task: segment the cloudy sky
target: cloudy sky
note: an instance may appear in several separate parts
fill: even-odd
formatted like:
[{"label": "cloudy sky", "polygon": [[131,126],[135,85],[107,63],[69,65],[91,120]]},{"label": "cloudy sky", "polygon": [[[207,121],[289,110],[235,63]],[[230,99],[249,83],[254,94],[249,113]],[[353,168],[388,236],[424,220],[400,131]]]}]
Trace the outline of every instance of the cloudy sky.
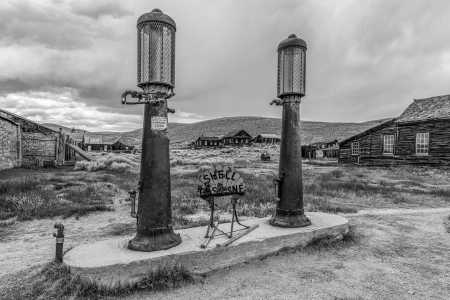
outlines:
[{"label": "cloudy sky", "polygon": [[450,93],[450,1],[356,0],[317,1],[293,0],[205,0],[199,1],[173,0],[138,1],[90,0],[1,0],[0,5],[0,107],[41,122],[48,122],[91,130],[131,130],[142,126],[142,107],[120,105],[120,94],[124,89],[136,88],[136,21],[139,15],[158,7],[171,16],[177,22],[176,79],[176,97],[170,100],[170,106],[176,109],[178,113],[169,117],[171,122],[191,122],[225,116],[257,116],[280,117],[280,108],[268,106],[276,92],[276,44],[291,33],[295,33],[307,41],[307,94],[302,104],[302,118],[306,120],[356,122],[396,116],[414,99]]}]

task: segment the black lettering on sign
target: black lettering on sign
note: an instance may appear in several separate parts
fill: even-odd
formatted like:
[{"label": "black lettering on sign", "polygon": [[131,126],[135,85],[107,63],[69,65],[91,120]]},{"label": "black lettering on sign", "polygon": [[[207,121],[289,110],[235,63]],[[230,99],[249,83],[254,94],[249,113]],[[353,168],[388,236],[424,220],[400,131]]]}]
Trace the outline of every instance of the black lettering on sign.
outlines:
[{"label": "black lettering on sign", "polygon": [[210,182],[210,178],[209,178],[208,174],[204,174],[203,177],[203,178],[208,184]]},{"label": "black lettering on sign", "polygon": [[213,196],[222,196],[238,194],[244,194],[246,189],[242,177],[238,173],[234,171],[232,167],[227,167],[215,166],[214,168],[204,171],[198,175],[198,187],[197,189],[200,197],[205,198]]}]

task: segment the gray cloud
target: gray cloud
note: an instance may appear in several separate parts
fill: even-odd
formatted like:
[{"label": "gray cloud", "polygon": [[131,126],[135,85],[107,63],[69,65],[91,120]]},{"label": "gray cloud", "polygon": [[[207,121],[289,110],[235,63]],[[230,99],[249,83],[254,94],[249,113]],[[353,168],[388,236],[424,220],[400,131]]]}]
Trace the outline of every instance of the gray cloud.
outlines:
[{"label": "gray cloud", "polygon": [[102,0],[91,1],[87,0],[75,0],[70,3],[73,12],[77,14],[86,16],[92,18],[97,19],[103,16],[111,16],[115,18],[119,18],[125,16],[132,15],[131,11],[128,10],[123,7],[122,6],[120,1]]},{"label": "gray cloud", "polygon": [[110,22],[99,20],[100,17],[109,17],[118,18],[129,16],[131,12],[122,7],[119,1],[106,1],[102,0],[90,1],[77,0],[69,3],[58,1],[53,3],[48,1],[7,1],[0,4],[0,30],[2,34],[0,37],[0,43],[5,46],[14,44],[26,46],[35,45],[41,45],[45,47],[66,51],[89,48],[103,39],[113,39],[120,38],[116,30],[112,30],[110,26]]},{"label": "gray cloud", "polygon": [[[181,111],[200,115],[178,115],[179,121],[235,115],[280,116],[280,111],[267,103],[276,95],[276,44],[290,33],[296,33],[307,41],[307,95],[302,105],[302,118],[311,120],[334,121],[358,121],[396,116],[415,98],[449,93],[448,80],[450,73],[450,43],[447,22],[450,17],[450,2],[417,0],[407,2],[398,0],[358,1],[306,1],[288,0],[284,1],[228,0],[217,1],[195,0],[188,3],[182,0],[149,2],[142,0],[133,2],[117,1],[42,1],[1,2],[0,10],[0,96],[50,91],[53,98],[66,89],[77,92],[74,101],[86,109],[111,114],[118,113],[134,117],[135,127],[140,127],[141,107],[123,107],[118,99],[122,90],[135,87],[136,73],[136,43],[135,22],[139,15],[157,6],[170,15],[177,21],[177,37],[176,96],[170,104]],[[89,122],[86,116],[78,122]],[[105,121],[102,128],[109,126]]]}]

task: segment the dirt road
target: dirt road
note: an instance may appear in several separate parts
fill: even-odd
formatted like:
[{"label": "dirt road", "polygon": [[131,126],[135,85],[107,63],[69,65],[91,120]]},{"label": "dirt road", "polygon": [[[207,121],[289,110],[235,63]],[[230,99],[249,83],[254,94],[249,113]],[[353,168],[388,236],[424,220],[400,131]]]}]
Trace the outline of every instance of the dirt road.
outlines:
[{"label": "dirt road", "polygon": [[361,236],[357,244],[337,249],[324,249],[317,251],[298,251],[294,253],[287,253],[216,273],[206,279],[201,283],[189,284],[181,288],[170,291],[155,293],[139,293],[124,299],[308,299],[447,299],[450,294],[450,234],[445,231],[443,225],[443,218],[448,216],[448,209],[440,211],[427,210],[420,213],[365,215],[351,217],[351,223],[356,225],[356,231]]},{"label": "dirt road", "polygon": [[[446,299],[450,292],[450,234],[445,231],[442,220],[450,214],[450,208],[422,209],[380,209],[363,211],[348,216],[360,237],[358,243],[339,249],[324,249],[314,252],[307,250],[284,254],[216,273],[200,282],[169,291],[156,293],[138,293],[126,299],[381,299]],[[10,233],[3,233],[0,245],[0,276],[5,275],[47,262],[54,257],[54,240],[51,234],[55,220],[36,220],[14,224]],[[116,199],[116,211],[92,214],[79,219],[71,218],[64,220],[67,228],[66,248],[82,243],[108,238],[114,230],[116,224],[133,224],[135,220],[129,217],[127,205]]]}]

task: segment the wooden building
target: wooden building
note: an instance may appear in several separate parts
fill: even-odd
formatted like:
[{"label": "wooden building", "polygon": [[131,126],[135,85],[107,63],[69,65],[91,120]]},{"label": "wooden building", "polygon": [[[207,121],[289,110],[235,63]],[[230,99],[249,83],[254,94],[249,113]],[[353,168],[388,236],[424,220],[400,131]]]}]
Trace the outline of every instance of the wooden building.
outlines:
[{"label": "wooden building", "polygon": [[253,140],[252,136],[248,134],[245,130],[237,130],[232,132],[231,132],[226,135],[214,136],[205,136],[203,135],[199,137],[194,141],[190,145],[191,148],[198,148],[215,147],[232,146],[236,146],[249,145]]},{"label": "wooden building", "polygon": [[127,152],[133,150],[134,150],[134,146],[122,137],[121,137],[112,144],[111,145],[111,151],[116,152]]},{"label": "wooden building", "polygon": [[281,138],[279,135],[273,134],[262,133],[258,135],[253,139],[254,144],[255,143],[266,144],[278,144],[281,142]]},{"label": "wooden building", "polygon": [[[1,136],[0,168],[19,167],[39,167],[56,166],[75,161],[75,151],[65,145],[75,143],[69,136],[64,134],[60,131],[56,131],[41,125],[35,122],[7,111],[0,109],[0,138]],[[12,157],[16,157],[15,161]]]},{"label": "wooden building", "polygon": [[124,152],[133,150],[134,146],[129,144],[120,136],[103,135],[99,134],[95,135],[96,134],[85,134],[84,139],[83,149],[88,152],[92,151],[111,152]]},{"label": "wooden building", "polygon": [[236,130],[230,132],[223,137],[223,144],[226,145],[231,145],[236,146],[243,145],[247,145],[251,143],[253,139],[251,135],[244,130]]},{"label": "wooden building", "polygon": [[21,137],[20,125],[11,120],[0,115],[0,170],[10,168],[16,167],[21,165],[21,156],[22,154],[20,142],[21,142],[20,135]]},{"label": "wooden building", "polygon": [[302,146],[302,158],[312,159],[329,158],[337,158],[339,153],[339,147],[338,140],[332,140],[330,141],[323,141],[317,142]]},{"label": "wooden building", "polygon": [[192,144],[193,147],[195,148],[214,147],[221,147],[224,145],[223,140],[223,136],[199,136]]},{"label": "wooden building", "polygon": [[399,117],[385,122],[340,142],[339,163],[350,163],[364,165],[390,165],[407,164],[430,165],[450,165],[450,95],[446,95],[414,100]]}]

